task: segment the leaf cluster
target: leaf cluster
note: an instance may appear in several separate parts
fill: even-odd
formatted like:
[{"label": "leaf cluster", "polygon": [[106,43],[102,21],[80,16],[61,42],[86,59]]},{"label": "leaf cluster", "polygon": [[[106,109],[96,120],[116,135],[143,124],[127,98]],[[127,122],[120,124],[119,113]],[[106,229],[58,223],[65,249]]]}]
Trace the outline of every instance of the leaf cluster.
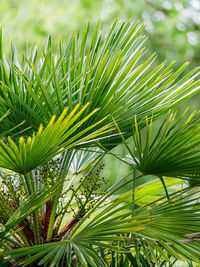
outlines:
[{"label": "leaf cluster", "polygon": [[[179,77],[188,64],[186,63],[177,70],[173,70],[174,61],[168,65],[166,61],[154,67],[155,54],[141,62],[144,51],[142,47],[145,38],[140,34],[145,25],[138,22],[121,22],[115,21],[103,41],[98,22],[91,40],[88,44],[89,24],[87,24],[81,37],[74,32],[66,48],[60,41],[58,54],[54,55],[52,49],[52,41],[50,36],[41,58],[38,57],[37,48],[33,46],[19,64],[16,48],[12,48],[12,57],[10,61],[3,55],[2,34],[0,34],[0,139],[0,152],[1,182],[4,190],[0,194],[0,255],[2,263],[17,264],[24,266],[117,266],[163,266],[167,263],[171,266],[178,260],[199,262],[199,226],[200,222],[198,185],[193,188],[187,185],[186,180],[196,183],[200,176],[199,160],[200,146],[199,130],[200,126],[199,112],[193,113],[185,119],[185,113],[176,120],[173,111],[163,118],[168,111],[198,93],[200,89],[199,68],[194,69],[180,79]],[[106,186],[106,179],[100,177],[101,161],[106,154],[114,156],[131,167],[131,171],[111,186]],[[115,146],[124,143],[129,153],[129,161],[124,160],[111,151]],[[158,178],[140,186],[136,186],[137,179],[154,174]],[[132,186],[132,190],[120,195],[119,190],[126,185]],[[159,129],[155,132],[153,121],[159,118],[162,122]],[[132,136],[134,141],[130,145],[127,139]],[[20,188],[22,197],[15,192]],[[7,171],[13,171],[8,179]]]}]

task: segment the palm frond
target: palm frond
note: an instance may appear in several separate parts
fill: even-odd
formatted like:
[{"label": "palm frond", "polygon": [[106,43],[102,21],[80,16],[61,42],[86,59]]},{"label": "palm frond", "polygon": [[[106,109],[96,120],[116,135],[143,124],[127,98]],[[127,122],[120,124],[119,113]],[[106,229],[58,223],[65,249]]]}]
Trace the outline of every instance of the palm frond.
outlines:
[{"label": "palm frond", "polygon": [[[115,21],[103,42],[99,28],[98,22],[90,45],[87,40],[90,25],[86,25],[81,42],[77,41],[77,37],[74,32],[66,49],[60,44],[59,53],[54,56],[51,49],[52,41],[49,37],[43,58],[38,58],[36,48],[32,49],[29,55],[24,56],[23,64],[19,64],[16,54],[16,49],[12,48],[12,62],[8,61],[5,57],[1,56],[0,73],[0,97],[1,113],[8,109],[13,111],[8,119],[0,126],[2,130],[8,130],[7,123],[15,125],[25,120],[26,126],[36,130],[42,122],[45,127],[53,115],[59,116],[65,107],[69,107],[70,111],[79,103],[83,105],[90,101],[91,105],[81,116],[80,120],[96,108],[101,108],[95,117],[88,119],[86,124],[80,130],[97,122],[109,114],[115,118],[122,132],[128,137],[131,131],[130,117],[136,113],[139,122],[146,116],[150,117],[153,113],[156,118],[200,91],[200,81],[194,81],[199,74],[199,68],[194,69],[180,80],[178,80],[179,76],[188,65],[188,62],[175,71],[173,69],[174,61],[168,65],[165,61],[153,70],[152,65],[155,58],[155,53],[143,63],[140,60],[144,53],[143,45],[144,37],[140,34],[145,25],[138,22],[129,21],[128,23]],[[104,145],[110,148],[122,141],[117,135],[110,139],[103,139]]]},{"label": "palm frond", "polygon": [[[22,137],[20,137],[18,146],[10,137],[8,137],[9,147],[2,141],[0,141],[0,167],[6,168],[14,171],[20,173],[25,174],[49,160],[53,157],[63,152],[76,146],[92,140],[110,131],[110,125],[104,126],[98,129],[93,132],[88,133],[91,129],[95,129],[96,126],[103,122],[102,120],[87,127],[84,130],[76,132],[78,128],[91,116],[97,111],[95,110],[90,113],[83,119],[79,120],[80,116],[83,112],[89,105],[85,105],[78,113],[77,111],[80,105],[78,105],[68,114],[70,115],[66,116],[68,109],[65,109],[59,118],[55,122],[55,116],[53,116],[46,128],[43,128],[43,125],[40,125],[38,132],[31,137],[28,137],[27,141]],[[75,123],[78,119],[79,121]]]},{"label": "palm frond", "polygon": [[[97,253],[96,248],[100,246],[106,248],[117,250],[119,246],[111,245],[110,242],[126,241],[126,237],[120,236],[118,234],[138,231],[145,228],[152,220],[148,219],[148,215],[143,215],[137,216],[133,219],[131,216],[132,211],[129,210],[131,203],[122,205],[120,200],[118,201],[112,201],[106,205],[101,207],[100,208],[92,219],[86,220],[64,236],[63,241],[52,242],[38,246],[16,249],[9,251],[4,251],[0,256],[8,256],[8,258],[17,259],[28,255],[32,257],[27,258],[20,263],[25,266],[32,262],[34,262],[38,259],[41,260],[39,264],[46,263],[50,260],[57,264],[62,256],[69,250],[69,246],[71,246],[71,250],[73,250],[78,260],[86,267],[88,263],[93,266],[106,266],[101,260]],[[21,210],[30,209],[31,199],[30,199],[18,210],[13,215],[11,219],[7,223],[5,227],[8,227],[16,225],[22,217],[17,216]],[[31,212],[38,207],[34,204],[31,208]],[[46,202],[46,192],[44,197]],[[38,200],[35,198],[34,203]],[[24,217],[26,215],[24,211]],[[57,257],[59,253],[60,257]],[[56,266],[53,263],[52,266]]]},{"label": "palm frond", "polygon": [[164,118],[160,127],[154,135],[153,132],[152,120],[149,121],[146,117],[146,131],[142,134],[136,119],[135,122],[134,141],[135,147],[135,151],[132,151],[132,156],[134,163],[141,172],[147,175],[149,174],[158,176],[164,176],[198,180],[200,176],[200,163],[199,159],[200,151],[200,137],[199,133],[200,127],[199,112],[193,113],[186,117],[186,111],[179,119],[175,120],[176,114],[171,113]]},{"label": "palm frond", "polygon": [[[141,236],[139,240],[140,245],[145,246],[149,251],[153,250],[158,252],[161,257],[170,261],[168,255],[174,259],[187,260],[191,260],[197,262],[199,261],[200,246],[199,245],[199,227],[200,223],[199,218],[199,196],[198,192],[199,188],[196,188],[189,191],[185,190],[170,196],[170,203],[167,201],[155,206],[152,210],[153,223],[149,225],[149,228],[141,231]],[[140,243],[141,239],[144,241]],[[147,258],[145,254],[144,253],[144,257]]]},{"label": "palm frond", "polygon": [[69,174],[77,175],[85,170],[91,165],[94,163],[102,156],[103,152],[102,152],[97,148],[95,148],[95,149],[91,151],[89,150],[82,150],[80,149],[76,151],[74,151],[73,159],[72,159],[69,170]]},{"label": "palm frond", "polygon": [[[144,27],[143,23],[130,21],[126,23],[116,20],[108,32],[104,41],[101,35],[98,21],[90,44],[88,40],[89,24],[86,24],[81,40],[74,31],[66,48],[60,41],[58,54],[53,54],[51,37],[48,38],[46,47],[40,58],[34,45],[22,60],[18,60],[16,46],[11,48],[11,61],[3,55],[2,31],[0,31],[0,166],[16,173],[1,177],[2,188],[0,192],[0,210],[3,214],[0,218],[0,262],[7,262],[26,266],[30,264],[40,266],[115,266],[131,266],[163,266],[167,261],[171,265],[176,259],[198,261],[200,252],[199,237],[200,215],[199,210],[199,187],[185,188],[180,178],[199,181],[200,175],[200,112],[193,113],[185,120],[185,113],[176,121],[174,112],[167,115],[157,132],[153,134],[153,121],[200,91],[199,68],[195,68],[186,75],[182,74],[189,63],[183,64],[178,70],[174,70],[174,62],[167,64],[166,60],[158,66],[154,67],[155,54],[142,61],[144,54],[143,44],[145,39],[141,34]],[[104,191],[105,179],[98,176],[102,166],[96,167],[103,156],[123,141],[130,154],[132,171]],[[156,179],[135,189],[136,180],[146,175],[153,175],[159,177],[162,183]],[[134,182],[133,191],[116,196],[121,187]],[[133,134],[135,147],[134,151],[125,140]],[[99,146],[104,152],[93,151],[87,148],[90,145]],[[85,177],[80,177],[90,165],[91,169]],[[19,187],[23,188],[20,192],[23,197],[18,197],[16,191]],[[136,177],[136,169],[143,173]],[[18,180],[18,187],[14,188],[14,181]],[[95,176],[91,173],[95,169]],[[79,181],[74,182],[76,177]]]},{"label": "palm frond", "polygon": [[[199,199],[198,192],[199,188],[191,190],[185,189],[170,195],[171,202],[163,201],[163,197],[144,206],[138,207],[135,211],[135,216],[132,218],[131,202],[127,203],[120,199],[115,199],[103,206],[99,205],[98,211],[97,209],[92,218],[87,217],[84,222],[77,226],[64,236],[63,241],[52,242],[38,246],[22,248],[9,251],[4,251],[0,256],[6,256],[10,259],[16,259],[28,256],[22,263],[26,265],[37,260],[42,264],[48,259],[59,263],[60,257],[65,256],[67,258],[73,249],[76,256],[76,260],[80,261],[85,267],[93,261],[93,266],[104,266],[105,263],[101,261],[98,255],[97,248],[101,247],[108,250],[117,251],[121,253],[129,253],[138,250],[147,262],[156,264],[162,260],[168,259],[168,252],[173,259],[190,260],[198,261],[198,257],[200,249],[199,242],[197,241],[199,234]],[[131,237],[123,234],[132,233]],[[70,261],[69,257],[66,261]]]},{"label": "palm frond", "polygon": [[[134,242],[131,242],[124,247],[127,248],[131,248],[131,252],[136,259],[135,259],[138,263],[140,265],[142,259],[138,256],[141,254],[150,266],[154,263],[157,267],[164,261],[173,263],[174,260],[183,260],[181,261],[191,260],[197,262],[200,248],[199,243],[199,238],[200,234],[198,229],[200,224],[199,217],[199,192],[198,194],[199,187],[191,189],[186,188],[180,190],[176,189],[171,193],[168,187],[168,191],[170,196],[170,203],[164,196],[160,197],[164,191],[162,185],[159,181],[155,181],[155,190],[153,187],[154,181],[149,182],[146,188],[139,186],[135,192],[135,211],[136,217],[140,214],[148,214],[147,218],[152,219],[151,223],[141,231],[135,232],[133,238]],[[132,192],[118,196],[117,200],[123,202],[128,203],[132,200],[131,196]],[[152,193],[148,192],[148,188],[153,192],[151,202],[147,203],[148,199],[149,199],[144,192]],[[169,186],[176,184],[169,177],[166,182]],[[158,191],[160,187],[160,194]]]}]

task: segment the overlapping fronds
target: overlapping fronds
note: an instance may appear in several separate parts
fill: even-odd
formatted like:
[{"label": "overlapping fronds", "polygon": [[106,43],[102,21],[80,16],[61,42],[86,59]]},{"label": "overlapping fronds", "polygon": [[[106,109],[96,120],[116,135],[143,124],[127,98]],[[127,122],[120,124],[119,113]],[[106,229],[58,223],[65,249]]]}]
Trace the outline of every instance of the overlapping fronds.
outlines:
[{"label": "overlapping fronds", "polygon": [[[158,253],[162,259],[172,263],[172,259],[188,260],[192,260],[196,262],[199,262],[200,247],[199,240],[200,233],[199,232],[200,221],[199,220],[199,196],[198,192],[199,188],[197,188],[192,190],[178,193],[170,197],[171,199],[170,203],[166,202],[155,206],[152,213],[153,215],[153,222],[148,228],[141,231],[142,236],[139,240],[140,244],[144,250],[144,256],[147,260],[149,255],[151,259],[150,262],[155,260],[155,253]],[[145,254],[148,249],[149,253]],[[158,262],[154,262],[158,265],[159,266]]]},{"label": "overlapping fronds", "polygon": [[[65,257],[69,263],[72,259],[72,250],[73,250],[78,261],[85,266],[92,263],[92,266],[104,266],[104,264],[98,256],[96,248],[100,246],[104,248],[108,248],[118,250],[118,246],[109,244],[111,243],[120,241],[125,242],[128,238],[119,235],[138,231],[145,228],[152,220],[148,218],[148,214],[135,216],[134,220],[131,216],[132,212],[130,208],[131,203],[127,204],[122,204],[120,200],[110,202],[108,198],[106,205],[101,205],[102,201],[101,200],[97,203],[96,208],[99,208],[94,215],[93,214],[91,219],[88,213],[80,222],[71,231],[67,232],[62,241],[56,242],[52,242],[38,246],[32,246],[24,248],[21,248],[3,252],[0,256],[8,256],[8,258],[17,259],[28,255],[32,257],[28,257],[20,263],[25,266],[32,262],[39,260],[39,265],[47,262],[51,260],[51,266],[54,266],[60,262],[61,257]],[[31,207],[31,197],[15,212],[9,221],[5,224],[5,231],[11,226],[16,226],[20,219],[23,220],[23,218],[32,212],[39,206],[35,205],[42,196],[41,206],[47,199],[46,193],[42,195],[42,191],[35,199],[33,204]],[[73,218],[75,221],[77,218]]]},{"label": "overlapping fronds", "polygon": [[102,206],[100,201],[97,205],[98,209],[92,213],[92,217],[86,215],[84,219],[67,233],[62,241],[52,242],[38,246],[22,248],[4,252],[0,255],[7,255],[8,259],[18,259],[29,256],[20,263],[27,265],[38,260],[38,265],[51,261],[52,267],[59,263],[61,258],[68,263],[72,262],[72,250],[75,254],[76,260],[84,266],[92,263],[92,266],[107,266],[106,260],[104,261],[98,256],[98,247],[108,250],[117,251],[121,253],[134,253],[140,252],[149,264],[154,263],[158,266],[165,260],[172,262],[176,259],[198,261],[198,257],[200,250],[200,246],[198,240],[200,219],[199,206],[199,197],[197,193],[198,189],[192,191],[184,190],[176,193],[172,193],[170,203],[161,199],[152,202],[135,210],[135,216],[132,215],[132,202],[127,203],[127,199],[118,198],[108,201],[106,205]]},{"label": "overlapping fronds", "polygon": [[[136,189],[134,198],[135,206],[134,214],[148,214],[147,218],[152,220],[146,228],[134,234],[133,243],[127,245],[127,247],[132,247],[131,253],[135,256],[139,264],[141,260],[139,256],[140,253],[150,266],[153,262],[156,266],[160,266],[165,260],[172,264],[174,260],[192,260],[198,262],[199,260],[199,253],[200,249],[199,240],[200,235],[199,230],[200,223],[199,212],[200,205],[199,200],[198,187],[190,190],[184,189],[170,193],[170,201],[166,200],[165,196],[159,198],[158,188],[160,188],[160,195],[165,192],[162,188],[162,184],[153,180],[147,184],[147,187],[140,186]],[[130,192],[119,196],[116,200],[121,200],[121,202],[130,203],[131,199]],[[171,186],[176,184],[168,178],[166,181],[166,186]],[[152,203],[145,203],[149,199],[149,201],[152,192]],[[146,194],[147,191],[150,197],[145,200]],[[143,199],[144,201],[144,206],[140,206]],[[152,190],[148,191],[148,186]],[[153,187],[155,181],[155,190]],[[170,192],[169,187],[167,192]]]},{"label": "overlapping fronds", "polygon": [[[22,64],[17,58],[16,47],[12,51],[12,58],[10,62],[4,57],[1,42],[0,61],[0,100],[1,112],[10,109],[14,111],[9,119],[9,123],[14,125],[25,120],[27,127],[38,128],[40,123],[46,125],[55,113],[58,117],[67,106],[71,111],[79,103],[85,104],[91,102],[89,109],[82,114],[83,117],[96,108],[100,108],[99,114],[87,121],[88,126],[100,120],[109,114],[115,117],[121,130],[128,138],[131,128],[130,119],[134,113],[140,122],[144,116],[149,116],[153,113],[157,117],[200,91],[200,81],[195,81],[195,77],[199,75],[199,68],[194,69],[180,80],[177,79],[189,63],[184,64],[177,71],[173,71],[174,62],[167,65],[166,61],[153,69],[152,64],[155,58],[154,54],[143,62],[139,61],[144,53],[142,46],[145,38],[141,34],[144,24],[130,21],[126,23],[115,21],[103,42],[99,27],[99,21],[93,34],[92,42],[88,43],[87,38],[89,31],[89,24],[86,24],[82,38],[79,42],[74,32],[67,47],[60,42],[58,54],[54,55],[51,49],[51,38],[49,38],[42,58],[38,57],[37,49],[33,47],[28,55],[23,57]],[[103,140],[109,148],[119,143],[119,136],[113,136],[111,140]],[[7,124],[2,124],[0,130],[8,129]]]},{"label": "overlapping fronds", "polygon": [[[6,123],[8,123],[7,125],[8,129],[7,130],[0,133],[0,137],[1,139],[5,137],[5,136],[9,134],[12,135],[12,134],[15,130],[20,128],[20,126],[21,126],[26,122],[22,121],[21,123],[14,125],[16,126],[11,127],[11,124],[9,123],[9,119]],[[2,116],[0,118],[0,124],[4,123],[5,120],[10,114],[11,113],[10,110],[8,110],[3,114],[2,112]],[[22,132],[27,130],[26,128],[20,132],[22,135]]]},{"label": "overlapping fronds", "polygon": [[[200,80],[196,80],[200,73],[199,67],[184,76],[183,72],[188,64],[187,62],[177,70],[173,70],[174,63],[165,62],[154,68],[155,53],[142,62],[144,37],[140,34],[145,24],[130,21],[126,23],[115,21],[104,40],[99,31],[99,21],[94,31],[91,43],[86,40],[90,30],[87,23],[80,41],[79,34],[73,34],[66,48],[59,41],[59,50],[54,56],[50,36],[40,58],[35,46],[19,62],[16,48],[12,48],[12,56],[10,62],[3,54],[2,34],[0,30],[0,167],[16,172],[1,177],[0,206],[0,247],[0,264],[17,264],[24,266],[114,266],[116,262],[119,266],[141,266],[162,266],[167,262],[172,265],[177,259],[199,261],[200,248],[199,239],[200,213],[198,187],[192,189],[184,188],[181,178],[192,180],[200,180],[200,112],[193,113],[185,120],[185,113],[176,120],[174,112],[166,116],[157,132],[153,132],[153,121],[168,111],[200,91]],[[105,153],[114,154],[109,150],[123,141],[130,154],[132,170],[109,188],[105,187],[108,180],[98,176],[102,166],[96,167]],[[136,180],[146,175],[158,176],[162,183],[157,179],[136,188]],[[123,185],[133,184],[132,191],[116,196]],[[93,142],[105,151],[86,149]],[[135,150],[125,140],[133,134]],[[140,171],[142,175],[136,176],[136,170]],[[89,166],[90,170],[84,175]]]},{"label": "overlapping fronds", "polygon": [[[80,150],[74,151],[73,158],[70,165],[69,173],[76,175],[82,172],[87,169],[87,168],[98,160],[103,154],[103,151],[101,154],[100,150],[97,149],[99,148],[95,148],[95,150],[89,151],[84,150]],[[97,152],[94,152],[95,151]]]},{"label": "overlapping fronds", "polygon": [[[77,131],[96,111],[96,110],[90,113],[84,118],[80,120],[80,116],[85,110],[89,106],[86,104],[81,110],[77,112],[80,105],[79,103],[66,117],[68,109],[65,109],[56,122],[55,120],[56,116],[53,116],[48,125],[44,128],[42,124],[41,124],[37,133],[38,134],[34,134],[26,140],[22,137],[19,138],[19,144],[16,144],[9,136],[8,139],[9,146],[2,141],[0,141],[0,167],[6,168],[14,171],[20,173],[25,174],[49,160],[53,157],[63,152],[67,149],[69,149],[89,141],[105,134],[110,130],[110,125],[108,125],[95,129],[96,126],[100,124],[104,120],[102,120],[87,127],[83,130]],[[90,130],[93,129],[93,132]]]}]

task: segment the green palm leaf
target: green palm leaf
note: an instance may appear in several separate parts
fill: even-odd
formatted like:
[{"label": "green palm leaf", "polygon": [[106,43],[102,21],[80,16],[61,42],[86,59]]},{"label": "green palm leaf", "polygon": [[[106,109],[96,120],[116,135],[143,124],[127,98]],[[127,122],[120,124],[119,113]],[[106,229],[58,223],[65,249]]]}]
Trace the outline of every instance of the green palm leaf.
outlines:
[{"label": "green palm leaf", "polygon": [[[14,171],[20,173],[25,174],[49,160],[53,157],[65,151],[66,150],[82,144],[105,134],[110,130],[110,125],[104,126],[98,129],[94,130],[97,125],[99,125],[104,120],[102,120],[87,127],[83,130],[77,132],[81,125],[85,123],[96,111],[95,110],[87,115],[84,119],[80,120],[80,116],[88,106],[87,103],[78,113],[77,111],[80,105],[78,105],[66,116],[68,109],[65,109],[59,118],[55,122],[55,116],[53,116],[49,123],[44,129],[42,124],[37,133],[30,137],[29,136],[26,142],[23,137],[20,137],[18,146],[10,137],[8,137],[9,147],[2,141],[0,141],[0,167],[6,168]],[[94,131],[90,132],[92,128]]]},{"label": "green palm leaf", "polygon": [[[130,21],[126,23],[115,21],[102,43],[98,22],[90,45],[87,40],[90,25],[86,25],[82,38],[79,42],[75,33],[73,35],[66,49],[60,44],[59,54],[53,56],[51,48],[51,38],[48,39],[47,45],[43,58],[38,58],[35,47],[20,65],[15,54],[15,49],[12,50],[14,60],[9,64],[2,55],[0,69],[0,102],[2,113],[9,108],[14,111],[8,119],[10,124],[17,124],[25,120],[26,126],[36,130],[40,124],[47,125],[51,117],[55,114],[59,116],[65,107],[69,107],[70,111],[79,103],[85,104],[90,101],[91,106],[81,114],[80,120],[96,108],[100,108],[97,115],[87,120],[87,122],[80,130],[97,122],[109,114],[115,117],[122,132],[128,137],[131,129],[130,120],[132,114],[136,114],[139,122],[145,116],[150,116],[153,112],[155,118],[199,92],[200,88],[200,81],[195,81],[195,77],[199,75],[199,68],[194,69],[180,80],[178,78],[188,64],[184,64],[177,71],[173,71],[174,61],[168,65],[165,61],[153,70],[152,65],[155,55],[148,58],[143,64],[140,60],[144,53],[143,44],[144,38],[141,34],[144,24]],[[109,149],[121,141],[118,135],[111,138],[102,140]],[[2,130],[8,129],[6,123],[1,125]],[[90,47],[89,51],[86,47]]]},{"label": "green palm leaf", "polygon": [[[70,248],[74,251],[77,258],[84,266],[92,263],[92,266],[104,266],[104,264],[99,258],[96,248],[100,247],[117,251],[123,252],[123,246],[125,246],[125,253],[129,252],[126,247],[134,245],[134,249],[139,248],[141,253],[145,253],[145,249],[151,251],[148,256],[144,254],[144,258],[148,261],[148,257],[153,258],[149,263],[157,261],[157,256],[155,256],[155,251],[164,259],[168,258],[166,253],[170,253],[174,259],[191,260],[198,261],[198,257],[200,249],[199,244],[196,239],[199,233],[199,203],[198,188],[195,190],[185,190],[180,192],[174,193],[170,196],[171,202],[165,201],[160,201],[164,198],[159,199],[160,204],[155,205],[157,201],[150,203],[135,210],[136,215],[132,218],[132,203],[125,204],[122,198],[116,198],[108,204],[100,208],[92,218],[89,218],[66,235],[63,241],[49,243],[32,247],[21,248],[9,251],[5,251],[1,255],[17,259],[29,255],[22,263],[26,265],[40,258],[40,264],[44,263],[47,259],[59,263],[60,257],[65,255]],[[124,235],[123,233],[134,233],[133,237]],[[111,242],[121,244],[120,247],[110,243]],[[127,200],[125,195],[124,200]]]},{"label": "green palm leaf", "polygon": [[[135,204],[138,206],[143,206],[148,204],[153,201],[166,201],[166,199],[164,199],[160,200],[161,196],[165,196],[165,191],[162,184],[159,179],[154,179],[150,181],[143,184],[139,186],[135,189]],[[173,178],[164,177],[165,183],[166,186],[169,193],[172,193],[177,191],[177,190],[185,187],[185,185],[183,181],[179,179]],[[122,201],[130,202],[132,199],[133,192],[132,191],[128,191],[128,192],[119,195],[118,198],[124,200]],[[158,202],[155,203],[158,204]]]},{"label": "green palm leaf", "polygon": [[[132,203],[122,205],[120,200],[117,201],[113,201],[98,210],[95,216],[91,219],[86,218],[85,223],[81,223],[74,229],[70,232],[66,234],[63,241],[49,243],[38,246],[16,249],[10,251],[6,251],[1,254],[3,256],[7,255],[10,258],[17,259],[28,255],[32,255],[20,263],[25,266],[34,261],[40,258],[40,264],[47,263],[49,259],[56,264],[58,264],[61,257],[66,253],[70,246],[74,251],[76,256],[85,267],[88,264],[95,266],[104,266],[104,264],[98,256],[95,248],[99,246],[116,250],[118,250],[118,246],[114,246],[108,243],[110,242],[119,241],[126,241],[125,237],[118,234],[138,231],[146,227],[152,219],[148,219],[148,215],[144,215],[138,216],[133,219],[131,216],[132,212],[129,208]],[[5,224],[5,231],[8,231],[12,227],[16,226],[20,219],[23,220],[25,216],[26,216],[38,208],[39,198],[41,205],[49,199],[50,197],[46,189],[43,195],[43,189],[35,198],[35,193],[15,212],[10,220]],[[55,266],[52,262],[51,266]]]},{"label": "green palm leaf", "polygon": [[[139,255],[140,252],[150,265],[154,263],[159,266],[159,262],[166,260],[169,262],[176,259],[183,260],[192,260],[198,263],[198,257],[200,248],[199,243],[199,227],[200,223],[199,218],[199,196],[198,192],[199,188],[189,189],[188,188],[170,193],[170,203],[165,197],[159,198],[158,188],[160,187],[160,196],[163,192],[161,183],[155,181],[155,190],[153,187],[154,181],[149,182],[143,190],[144,185],[137,188],[135,192],[135,204],[136,208],[135,211],[136,217],[140,214],[149,214],[146,218],[152,220],[147,227],[140,231],[134,233],[134,243],[132,251],[136,256],[138,263],[140,262]],[[152,193],[157,192],[153,202],[145,203],[145,206],[140,206],[142,200],[146,196],[145,192],[151,194],[147,189],[152,187]],[[126,203],[131,201],[130,193],[125,193],[116,199]],[[173,185],[169,178],[166,183],[168,185]],[[148,201],[148,198],[143,201]],[[126,245],[131,247],[131,244]]]},{"label": "green palm leaf", "polygon": [[186,118],[185,112],[178,120],[175,120],[176,114],[172,113],[166,116],[157,132],[153,134],[152,120],[149,122],[146,118],[146,131],[142,134],[136,119],[135,122],[134,140],[135,146],[135,152],[130,151],[134,162],[136,165],[138,170],[147,175],[149,174],[158,176],[164,176],[182,178],[195,180],[200,177],[200,163],[199,159],[200,151],[200,137],[199,133],[200,127],[199,112],[193,113]]},{"label": "green palm leaf", "polygon": [[151,247],[153,250],[158,252],[164,259],[168,258],[166,252],[174,258],[174,259],[199,261],[199,255],[200,251],[199,242],[199,203],[198,188],[192,190],[178,193],[173,196],[170,196],[171,201],[170,204],[167,202],[163,204],[157,205],[152,209],[153,222],[148,228],[141,231],[142,236],[141,237],[147,248]]},{"label": "green palm leaf", "polygon": [[[84,266],[109,266],[108,261],[113,267],[116,262],[121,266],[135,265],[152,266],[159,266],[178,259],[198,261],[200,252],[199,239],[199,187],[179,190],[171,186],[183,184],[180,178],[199,181],[200,175],[200,138],[199,133],[200,127],[199,112],[191,114],[186,120],[184,114],[176,121],[173,112],[166,117],[157,132],[153,135],[153,118],[157,119],[169,110],[196,94],[200,91],[200,80],[196,80],[200,73],[199,67],[184,75],[182,74],[189,63],[184,64],[177,71],[173,69],[174,62],[167,64],[166,60],[158,66],[154,67],[155,54],[142,61],[144,53],[143,43],[145,38],[141,35],[144,25],[137,22],[115,21],[107,34],[106,38],[102,40],[98,21],[90,44],[87,39],[90,24],[86,24],[81,38],[74,32],[66,48],[60,41],[58,54],[53,54],[51,37],[48,38],[47,44],[40,58],[36,47],[32,47],[30,53],[23,57],[22,63],[18,60],[16,47],[11,49],[12,57],[9,61],[3,54],[2,34],[0,30],[0,136],[0,167],[14,171],[16,176],[9,176],[8,182],[0,195],[0,207],[8,211],[1,220],[0,247],[0,259],[25,266],[31,264],[45,266],[71,265]],[[97,144],[107,152],[113,155],[109,150],[123,141],[130,154],[133,170],[107,190],[99,191],[101,182],[97,173],[94,185],[90,175],[80,179],[80,175],[90,166],[94,169],[105,153],[87,152],[87,147],[98,140]],[[159,177],[162,184],[156,180],[135,189],[135,180],[146,175],[153,175]],[[24,197],[18,197],[14,189],[13,181],[16,177],[23,188]],[[122,186],[134,182],[133,191],[116,196]],[[125,140],[133,134],[135,150]],[[112,117],[119,132],[114,130]],[[58,155],[59,161],[54,160],[47,162]],[[136,177],[136,169],[143,173]],[[73,178],[69,180],[68,173],[73,173]],[[76,176],[80,183],[74,183]],[[83,148],[81,152],[77,152],[77,148]]]}]

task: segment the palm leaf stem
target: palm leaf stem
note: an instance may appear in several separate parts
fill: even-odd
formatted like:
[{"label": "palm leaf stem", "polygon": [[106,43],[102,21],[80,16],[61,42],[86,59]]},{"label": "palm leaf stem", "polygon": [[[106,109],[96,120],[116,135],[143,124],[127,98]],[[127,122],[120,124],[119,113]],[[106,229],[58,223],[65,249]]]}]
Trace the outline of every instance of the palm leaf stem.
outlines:
[{"label": "palm leaf stem", "polygon": [[[40,244],[39,232],[38,217],[38,213],[39,212],[35,211],[31,214],[33,215],[33,219],[34,235],[36,244]],[[24,179],[28,190],[28,194],[31,195],[34,191],[33,177],[32,176],[30,171],[29,173],[25,174],[24,175]]]},{"label": "palm leaf stem", "polygon": [[[114,153],[113,153],[109,150],[106,148],[101,144],[97,141],[98,142],[96,142],[99,147],[104,151],[105,151],[107,155],[112,155],[113,156],[122,162],[130,166],[131,166],[133,165],[128,162],[124,160],[118,156]],[[97,153],[102,153],[100,150],[99,152],[93,151]],[[92,150],[87,150],[90,151]],[[87,151],[86,149],[85,151]]]},{"label": "palm leaf stem", "polygon": [[67,153],[64,158],[63,163],[59,177],[61,181],[60,180],[60,184],[57,189],[55,197],[53,203],[52,211],[51,214],[49,224],[47,236],[47,240],[51,240],[52,238],[54,225],[56,217],[56,212],[59,201],[59,199],[63,189],[63,185],[65,180],[65,177],[68,171],[70,164],[72,160],[71,155],[74,152],[70,150],[68,150]]},{"label": "palm leaf stem", "polygon": [[134,217],[135,213],[134,209],[135,211],[135,194],[136,180],[136,165],[134,165],[133,168],[133,178],[132,193],[132,217]]},{"label": "palm leaf stem", "polygon": [[24,179],[27,189],[28,193],[30,196],[32,192],[30,183],[28,178],[28,174],[24,174],[23,177],[24,175]]},{"label": "palm leaf stem", "polygon": [[159,176],[159,178],[164,188],[166,195],[166,196],[168,200],[169,202],[170,200],[170,198],[168,193],[167,188],[164,181],[163,176]]}]

